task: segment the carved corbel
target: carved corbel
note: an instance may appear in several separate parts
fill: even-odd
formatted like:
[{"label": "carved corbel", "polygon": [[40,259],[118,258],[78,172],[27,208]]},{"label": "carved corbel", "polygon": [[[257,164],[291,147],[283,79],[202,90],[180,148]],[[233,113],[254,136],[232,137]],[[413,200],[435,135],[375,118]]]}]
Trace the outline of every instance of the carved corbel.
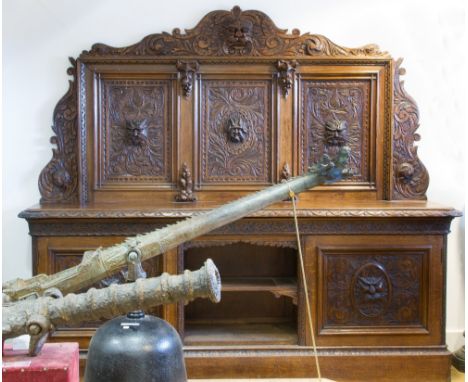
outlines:
[{"label": "carved corbel", "polygon": [[176,67],[180,74],[180,78],[182,90],[185,97],[189,97],[191,95],[193,87],[194,75],[198,72],[199,68],[199,64],[195,61],[193,62],[177,61]]},{"label": "carved corbel", "polygon": [[279,60],[276,65],[278,72],[277,77],[278,75],[278,83],[282,90],[284,98],[285,96],[286,98],[288,94],[293,85],[295,69],[297,64],[296,61],[289,61]]},{"label": "carved corbel", "polygon": [[283,166],[280,175],[280,182],[283,183],[287,181],[292,177],[290,168],[288,163],[286,162]]},{"label": "carved corbel", "polygon": [[413,99],[404,89],[404,82],[400,80],[400,75],[405,75],[405,69],[400,67],[402,59],[395,61],[394,84],[394,99],[393,110],[394,114],[393,149],[393,188],[392,199],[427,199],[425,194],[429,184],[429,176],[425,167],[417,155],[417,146],[413,143],[420,140],[420,136],[416,132],[419,126],[419,112],[416,103]]},{"label": "carved corbel", "polygon": [[[281,183],[284,183],[288,181],[292,178],[291,171],[288,163],[286,161],[282,168],[279,179]],[[289,197],[284,200],[285,201],[291,201],[291,197]],[[298,198],[298,196],[296,195],[294,197],[296,201]]]},{"label": "carved corbel", "polygon": [[178,202],[191,202],[196,201],[196,197],[193,193],[193,185],[192,176],[187,164],[185,162],[182,167],[179,179],[179,183],[180,189],[178,194],[176,195],[175,200]]}]

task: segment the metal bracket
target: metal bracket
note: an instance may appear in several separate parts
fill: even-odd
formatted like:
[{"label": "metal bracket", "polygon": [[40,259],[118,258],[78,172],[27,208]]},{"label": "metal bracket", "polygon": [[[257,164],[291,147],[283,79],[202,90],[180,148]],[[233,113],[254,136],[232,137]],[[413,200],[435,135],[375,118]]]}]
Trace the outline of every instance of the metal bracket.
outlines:
[{"label": "metal bracket", "polygon": [[127,260],[128,270],[125,276],[127,282],[133,282],[140,278],[146,278],[147,275],[142,266],[141,261],[141,251],[135,246],[130,248],[127,254]]}]

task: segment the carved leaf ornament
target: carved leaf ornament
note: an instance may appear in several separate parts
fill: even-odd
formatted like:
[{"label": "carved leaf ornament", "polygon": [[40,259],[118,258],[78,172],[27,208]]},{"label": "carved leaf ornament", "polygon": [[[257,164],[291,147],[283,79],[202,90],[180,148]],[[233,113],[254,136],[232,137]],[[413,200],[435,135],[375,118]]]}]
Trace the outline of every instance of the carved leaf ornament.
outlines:
[{"label": "carved leaf ornament", "polygon": [[[80,101],[87,98],[86,62],[96,60],[116,60],[132,62],[141,59],[163,57],[173,57],[178,73],[183,96],[190,97],[199,61],[208,58],[224,57],[251,58],[272,58],[272,64],[276,65],[279,87],[285,97],[293,84],[295,60],[302,58],[317,58],[373,60],[391,57],[387,53],[379,50],[378,46],[371,44],[356,48],[341,47],[322,35],[306,33],[302,34],[295,28],[290,33],[285,29],[279,29],[265,13],[254,10],[243,11],[236,5],[231,11],[219,10],[208,13],[194,28],[185,30],[176,29],[171,33],[164,32],[149,35],[136,44],[126,47],[113,47],[103,44],[94,44],[90,51],[83,51],[78,60],[70,59],[72,66],[67,72],[74,77],[68,91],[58,103],[54,111],[51,142],[55,145],[52,158],[40,174],[39,182],[42,203],[69,203],[86,202],[88,197],[86,154],[86,128],[87,108],[82,104],[78,115],[78,86],[80,90]],[[269,165],[265,165],[265,157],[248,156],[257,150],[247,150],[253,138],[261,140],[257,143],[265,147],[259,151],[269,154],[265,135],[253,132],[268,116],[269,111],[263,115],[259,114],[245,103],[237,116],[230,110],[223,114],[219,126],[233,132],[230,139],[225,130],[221,143],[220,136],[210,136],[211,143],[220,148],[213,151],[212,166],[204,167],[206,180],[217,182],[224,179],[263,182],[268,181]],[[429,179],[426,169],[417,156],[417,149],[413,143],[420,138],[415,132],[418,126],[418,112],[416,104],[403,88],[403,83],[399,81],[399,61],[395,64],[394,84],[393,199],[424,199]],[[164,143],[159,135],[162,130],[155,122],[155,112],[145,112],[143,104],[139,118],[123,120],[121,115],[114,114],[116,125],[109,149],[119,157],[119,144],[115,139],[125,140],[126,146],[121,149],[127,153],[105,170],[111,178],[131,175],[168,180],[167,164],[161,154],[160,146]],[[337,139],[353,139],[353,121],[336,118],[332,122],[323,120],[323,139],[330,146],[335,145]],[[222,152],[226,149],[243,152],[234,158],[238,162],[233,168],[234,174],[228,174]],[[143,157],[150,158],[155,170],[147,168],[140,169],[138,164]],[[244,88],[240,96],[247,98],[257,90]],[[357,174],[366,169],[359,167],[360,157],[356,156],[354,165]],[[234,94],[219,94],[220,97],[233,97]],[[83,157],[80,172],[79,149]],[[218,179],[208,179],[212,174]],[[80,67],[80,77],[76,76]]]},{"label": "carved leaf ornament", "polygon": [[207,14],[198,24],[195,28],[185,30],[185,34],[177,28],[170,34],[166,32],[149,35],[138,43],[128,47],[120,48],[113,47],[103,44],[95,44],[87,55],[94,55],[155,56],[183,56],[187,55],[204,56],[273,56],[277,55],[292,56],[386,56],[387,52],[381,52],[377,45],[371,44],[358,48],[347,48],[336,45],[324,36],[308,33],[301,35],[299,29],[293,29],[291,34],[287,33],[287,29],[279,29],[267,15],[262,12],[254,10],[243,11],[236,5],[231,11],[214,11]]}]

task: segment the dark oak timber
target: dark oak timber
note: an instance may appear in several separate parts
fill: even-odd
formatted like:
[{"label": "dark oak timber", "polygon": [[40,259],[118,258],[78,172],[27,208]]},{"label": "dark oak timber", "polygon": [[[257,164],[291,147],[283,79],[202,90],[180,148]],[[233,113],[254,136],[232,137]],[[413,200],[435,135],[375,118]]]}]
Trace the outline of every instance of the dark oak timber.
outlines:
[{"label": "dark oak timber", "polygon": [[[53,112],[53,156],[39,176],[40,204],[20,213],[28,222],[33,242],[33,273],[53,273],[78,263],[85,250],[112,245],[129,236],[159,228],[303,173],[324,154],[333,156],[344,144],[351,148],[349,164],[353,176],[343,181],[298,194],[298,211],[307,280],[323,376],[341,381],[445,381],[449,379],[450,357],[445,344],[446,239],[452,219],[461,213],[425,200],[429,174],[417,155],[419,116],[416,104],[403,87],[401,63],[372,44],[356,48],[341,47],[321,35],[280,29],[262,12],[235,7],[230,11],[215,11],[206,15],[193,29],[151,34],[132,46],[118,48],[97,43],[70,63],[70,87]],[[203,301],[161,307],[152,311],[175,326],[184,341],[188,373],[191,378],[315,377],[316,373],[306,317],[304,291],[299,271],[291,202],[286,200],[182,245],[143,265],[150,276],[198,268],[208,256],[216,262],[223,279],[223,298],[218,305]],[[88,344],[99,322],[76,328],[58,328],[51,341],[78,341],[81,349],[81,367],[85,364]],[[96,286],[122,281],[122,275],[117,274]]]}]

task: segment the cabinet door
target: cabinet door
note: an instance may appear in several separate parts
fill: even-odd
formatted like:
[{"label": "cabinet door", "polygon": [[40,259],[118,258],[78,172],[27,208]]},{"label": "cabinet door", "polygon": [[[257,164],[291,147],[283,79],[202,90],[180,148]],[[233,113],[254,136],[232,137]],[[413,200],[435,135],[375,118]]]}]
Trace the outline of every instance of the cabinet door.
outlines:
[{"label": "cabinet door", "polygon": [[[443,329],[444,315],[444,284],[443,271],[444,267],[443,236],[395,236],[371,235],[339,236],[326,236],[310,237],[306,238],[306,263],[310,297],[313,302],[315,325],[319,346],[369,346],[440,345],[444,343]],[[306,342],[310,344],[310,333],[306,331]]]}]

